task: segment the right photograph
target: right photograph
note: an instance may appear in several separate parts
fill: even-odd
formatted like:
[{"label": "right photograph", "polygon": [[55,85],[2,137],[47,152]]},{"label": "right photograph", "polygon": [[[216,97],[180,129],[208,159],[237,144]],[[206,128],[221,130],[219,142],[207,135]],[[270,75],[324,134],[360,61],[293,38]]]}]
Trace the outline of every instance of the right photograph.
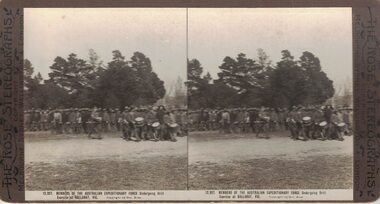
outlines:
[{"label": "right photograph", "polygon": [[190,133],[188,139],[188,186],[190,190],[223,189],[353,189],[353,112],[352,75],[353,71],[352,58],[352,13],[350,8],[188,8],[188,78],[186,83],[188,91],[188,128]]}]

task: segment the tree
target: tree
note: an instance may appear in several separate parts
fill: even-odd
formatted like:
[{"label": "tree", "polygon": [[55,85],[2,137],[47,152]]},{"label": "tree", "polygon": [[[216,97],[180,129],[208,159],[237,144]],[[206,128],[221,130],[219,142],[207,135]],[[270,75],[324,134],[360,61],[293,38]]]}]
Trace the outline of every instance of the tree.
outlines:
[{"label": "tree", "polygon": [[91,59],[90,64],[86,61],[77,57],[77,55],[73,53],[69,55],[67,59],[60,57],[59,56],[55,58],[53,65],[50,66],[51,71],[48,76],[50,77],[48,81],[53,83],[67,91],[68,94],[71,95],[70,102],[73,104],[84,104],[88,106],[92,106],[94,101],[92,99],[97,79],[98,79],[100,74],[101,68],[97,66],[96,62],[97,60],[96,54],[93,52],[89,54]]},{"label": "tree", "polygon": [[66,90],[51,82],[47,81],[47,82],[41,85],[35,95],[37,100],[35,100],[35,104],[32,106],[44,109],[51,108],[57,108],[78,107],[86,107],[86,104],[74,104],[70,101],[72,101],[72,96],[68,94]]},{"label": "tree", "polygon": [[38,95],[37,97],[42,81],[42,77],[40,73],[36,74],[38,75],[33,76],[34,72],[34,68],[31,62],[27,59],[25,59],[24,62],[23,66],[24,74],[24,100],[25,98],[24,108],[28,109],[31,108],[35,107],[39,107],[39,103],[38,102],[39,100]]},{"label": "tree", "polygon": [[88,76],[91,72],[91,68],[87,65],[85,60],[77,58],[77,55],[72,53],[67,59],[67,60],[61,57],[56,57],[53,64],[50,68],[53,71],[49,75],[50,79],[49,80],[59,86],[67,90],[70,94],[78,92],[85,88],[92,88],[89,83]]},{"label": "tree", "polygon": [[103,63],[100,59],[100,58],[96,52],[92,49],[89,49],[89,55],[88,62],[89,66],[93,69],[91,71],[92,73],[96,73],[104,70]]},{"label": "tree", "polygon": [[160,80],[156,73],[153,72],[150,61],[144,54],[137,52],[131,57],[131,61],[126,61],[121,52],[116,50],[117,51],[113,51],[113,60],[108,63],[108,68],[100,75],[99,82],[96,88],[96,104],[100,106],[113,106],[118,105],[121,109],[125,106],[138,105],[146,105],[155,103],[158,99],[162,98],[165,94],[164,82]]},{"label": "tree", "polygon": [[258,50],[257,48],[257,56],[258,54],[257,63],[260,64],[258,65],[262,67],[264,71],[273,69],[272,66],[272,62],[269,57],[263,49],[259,48]]},{"label": "tree", "polygon": [[164,97],[166,91],[164,85],[164,81],[160,80],[156,73],[152,72],[152,67],[150,59],[146,57],[143,53],[138,52],[134,52],[133,57],[132,55],[131,60],[129,63],[133,71],[135,71],[135,77],[137,81],[138,90],[139,90],[136,101],[135,100],[135,105],[146,105],[155,103],[160,98]]},{"label": "tree", "polygon": [[258,97],[267,86],[267,82],[269,75],[269,68],[267,62],[267,55],[264,59],[263,55],[261,61],[267,63],[262,66],[255,61],[246,57],[246,54],[241,53],[237,56],[236,60],[230,57],[225,57],[221,66],[219,66],[221,72],[218,73],[219,78],[218,81],[223,83],[235,89],[240,96],[239,100],[243,105],[256,106],[261,105],[262,100]]},{"label": "tree", "polygon": [[24,74],[24,90],[27,90],[31,87],[29,87],[32,80],[32,76],[34,72],[34,67],[33,67],[31,62],[27,59],[25,59],[24,62],[23,66]]},{"label": "tree", "polygon": [[213,99],[209,97],[211,96],[209,94],[211,91],[211,87],[210,83],[212,80],[211,76],[208,72],[205,76],[202,77],[203,72],[203,68],[200,62],[196,59],[191,59],[193,60],[188,60],[188,80],[186,83],[187,88],[188,92],[188,107],[191,109],[196,109],[202,107],[212,107]]},{"label": "tree", "polygon": [[270,84],[266,101],[266,105],[274,107],[290,107],[300,105],[311,105],[324,103],[327,99],[332,97],[334,93],[334,90],[332,82],[322,70],[320,64],[319,59],[309,52],[304,52],[299,61],[295,61],[294,58],[288,50],[282,50],[282,57],[281,61],[277,63],[277,67],[270,76]]},{"label": "tree", "polygon": [[335,91],[333,85],[333,81],[328,78],[326,74],[322,70],[319,58],[316,57],[310,52],[305,51],[300,58],[299,63],[300,68],[305,72],[305,78],[307,82],[306,87],[307,91],[307,95],[303,103],[306,104],[320,104],[325,102],[325,101],[333,96]]},{"label": "tree", "polygon": [[185,83],[187,87],[188,93],[189,96],[194,95],[199,88],[201,83],[202,79],[203,68],[200,62],[196,59],[191,59],[193,60],[188,60],[187,73],[187,77],[188,79],[186,83]]}]

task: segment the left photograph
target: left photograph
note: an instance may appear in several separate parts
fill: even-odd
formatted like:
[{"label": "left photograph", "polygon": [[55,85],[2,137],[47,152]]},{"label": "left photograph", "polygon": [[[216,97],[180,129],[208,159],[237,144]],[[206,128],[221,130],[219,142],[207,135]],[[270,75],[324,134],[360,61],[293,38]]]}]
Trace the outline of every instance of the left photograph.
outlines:
[{"label": "left photograph", "polygon": [[187,74],[186,37],[186,9],[148,8],[25,8],[24,13],[24,123],[25,149],[25,191],[64,190],[187,190],[187,100],[185,84]]}]

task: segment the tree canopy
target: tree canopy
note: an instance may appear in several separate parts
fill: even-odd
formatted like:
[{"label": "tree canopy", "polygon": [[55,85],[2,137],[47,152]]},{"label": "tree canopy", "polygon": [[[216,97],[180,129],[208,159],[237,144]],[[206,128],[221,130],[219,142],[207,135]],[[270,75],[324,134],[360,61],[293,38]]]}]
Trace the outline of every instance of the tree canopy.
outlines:
[{"label": "tree canopy", "polygon": [[257,59],[250,59],[243,53],[239,53],[236,58],[226,56],[219,67],[218,79],[212,79],[209,73],[203,75],[203,69],[200,62],[196,59],[188,60],[188,67],[189,73],[188,77],[189,99],[189,107],[193,109],[197,108],[216,107],[228,107],[245,106],[254,107],[265,106],[277,108],[281,107],[290,107],[300,105],[310,105],[321,104],[325,102],[334,95],[334,91],[333,83],[322,70],[319,59],[313,53],[305,51],[297,61],[288,50],[283,50],[281,60],[274,65],[264,50],[258,48],[257,55]]},{"label": "tree canopy", "polygon": [[72,53],[66,59],[58,55],[50,67],[51,71],[48,79],[44,81],[39,73],[34,76],[34,68],[29,60],[25,60],[24,65],[25,79],[24,83],[25,95],[25,108],[46,108],[50,107],[54,108],[73,107],[90,107],[94,106],[105,107],[115,107],[122,108],[126,106],[136,105],[135,106],[152,104],[164,97],[166,91],[163,82],[153,70],[150,59],[140,52],[135,52],[130,60],[126,60],[120,51],[117,50],[113,51],[113,59],[107,65],[103,65],[95,51],[91,49],[87,60],[78,58],[76,54]]}]

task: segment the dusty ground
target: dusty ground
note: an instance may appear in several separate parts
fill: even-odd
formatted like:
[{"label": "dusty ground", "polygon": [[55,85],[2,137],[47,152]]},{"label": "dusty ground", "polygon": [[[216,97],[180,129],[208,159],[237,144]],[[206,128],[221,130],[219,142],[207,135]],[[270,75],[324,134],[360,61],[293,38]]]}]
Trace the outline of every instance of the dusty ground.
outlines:
[{"label": "dusty ground", "polygon": [[87,190],[91,189],[106,190],[123,190],[138,189],[142,190],[159,189],[177,189],[179,190],[187,188],[187,137],[179,137],[177,142],[162,141],[160,142],[144,141],[139,143],[133,142],[127,142],[119,138],[117,134],[106,134],[103,140],[88,140],[85,135],[52,135],[47,132],[39,132],[37,133],[27,133],[25,136],[26,190]]},{"label": "dusty ground", "polygon": [[353,187],[352,174],[353,168],[352,157],[353,145],[352,136],[346,136],[344,141],[322,141],[318,140],[308,141],[294,141],[288,138],[285,133],[276,133],[270,134],[271,139],[257,139],[253,135],[245,134],[231,134],[225,135],[214,132],[194,132],[189,137],[189,189],[297,189],[301,188],[308,189],[348,189]]},{"label": "dusty ground", "polygon": [[[121,190],[138,189],[185,190],[188,186],[190,190],[201,189],[295,189],[299,188],[318,189],[345,189],[352,188],[352,140],[352,136],[346,136],[344,141],[294,141],[285,136],[285,133],[273,133],[270,139],[258,139],[248,134],[233,134],[225,135],[214,132],[199,132],[191,133],[189,140],[189,152],[187,152],[187,137],[179,137],[176,143],[166,141],[162,142],[127,142],[119,138],[117,134],[107,134],[103,140],[88,140],[85,135],[52,135],[46,132],[26,133],[25,153],[26,167],[26,190],[80,190],[99,189]],[[189,184],[187,184],[187,175],[189,175]],[[186,168],[189,161],[189,169]]]}]

